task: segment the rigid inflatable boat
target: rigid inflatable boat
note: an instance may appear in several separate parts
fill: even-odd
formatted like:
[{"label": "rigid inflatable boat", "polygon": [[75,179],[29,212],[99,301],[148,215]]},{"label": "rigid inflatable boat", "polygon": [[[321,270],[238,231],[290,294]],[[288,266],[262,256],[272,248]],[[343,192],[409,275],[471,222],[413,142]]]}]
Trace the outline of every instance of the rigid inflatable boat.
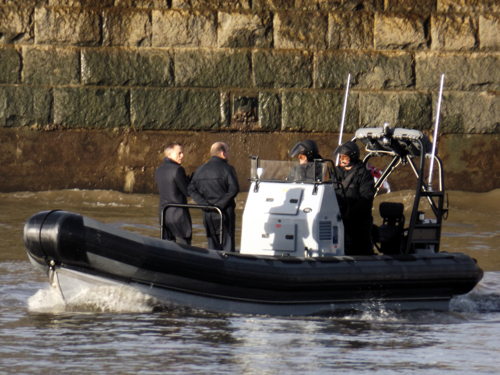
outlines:
[{"label": "rigid inflatable boat", "polygon": [[[374,304],[397,310],[433,309],[446,310],[451,298],[469,292],[480,281],[483,273],[474,260],[466,254],[440,252],[441,225],[446,216],[442,163],[438,156],[430,153],[430,141],[421,131],[409,129],[383,127],[358,129],[353,139],[365,145],[365,163],[371,163],[377,159],[388,161],[375,185],[377,191],[398,167],[409,167],[416,183],[415,196],[410,208],[398,202],[383,202],[379,208],[382,224],[374,228],[373,237],[377,255],[363,256],[344,256],[344,229],[335,192],[336,182],[332,160],[316,160],[308,166],[314,173],[308,178],[301,179],[290,178],[290,170],[297,167],[292,162],[262,160],[257,157],[251,157],[251,184],[243,213],[240,250],[234,253],[183,245],[122,230],[75,213],[57,210],[40,212],[28,219],[24,229],[24,241],[30,261],[48,274],[51,285],[59,289],[64,299],[69,300],[85,288],[106,285],[127,285],[155,298],[165,308],[185,307],[215,312],[281,315],[312,315],[370,308]],[[433,163],[437,170],[437,183],[433,187],[423,179],[431,173]]]}]

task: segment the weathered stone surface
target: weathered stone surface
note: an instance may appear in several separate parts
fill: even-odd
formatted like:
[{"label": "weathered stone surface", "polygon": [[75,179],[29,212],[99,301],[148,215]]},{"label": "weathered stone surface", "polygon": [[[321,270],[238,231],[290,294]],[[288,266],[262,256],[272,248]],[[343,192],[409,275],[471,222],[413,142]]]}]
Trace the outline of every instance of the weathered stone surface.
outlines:
[{"label": "weathered stone surface", "polygon": [[[22,0],[22,4],[24,7],[43,6],[47,5],[49,0]],[[21,5],[19,0],[0,0],[0,6],[7,5],[7,6],[16,5],[16,6]]]},{"label": "weathered stone surface", "polygon": [[21,43],[31,43],[33,40],[33,29],[31,20],[31,16],[33,12],[33,8],[26,8],[14,6],[4,6],[0,8],[0,44]]},{"label": "weathered stone surface", "polygon": [[[447,133],[463,134],[500,133],[500,96],[496,93],[481,92],[479,93],[458,92],[448,93],[444,92],[441,107],[441,123],[440,127],[442,132]],[[435,103],[438,98],[433,98]]]},{"label": "weathered stone surface", "polygon": [[330,13],[329,16],[328,39],[328,45],[330,49],[366,49],[373,48],[373,42],[374,38],[373,34],[374,26],[374,18],[373,14],[366,12],[342,12],[340,13]]},{"label": "weathered stone surface", "polygon": [[34,20],[35,24],[35,41],[39,44],[59,44],[82,45],[97,45],[101,43],[101,32],[100,28],[101,18],[99,13],[96,9],[78,8],[36,8]]},{"label": "weathered stone surface", "polygon": [[151,46],[152,26],[150,16],[150,12],[146,10],[122,10],[116,9],[104,11],[103,31],[104,45],[117,46],[130,46],[147,47]]},{"label": "weathered stone surface", "polygon": [[211,47],[216,45],[217,35],[217,29],[216,14],[207,12],[195,12],[189,13],[184,11],[172,10],[165,11],[153,10],[152,15],[152,46],[180,47]]},{"label": "weathered stone surface", "polygon": [[432,110],[431,95],[408,92],[394,92],[390,93],[360,93],[359,96],[360,127],[379,127],[387,123],[392,127],[406,127],[414,129],[426,130],[432,128]]},{"label": "weathered stone surface", "polygon": [[80,82],[80,55],[78,50],[74,49],[51,47],[23,47],[23,72],[22,76],[23,82],[38,85],[52,85],[75,84]]},{"label": "weathered stone surface", "polygon": [[140,86],[144,85],[165,86],[170,86],[173,82],[173,60],[168,51],[151,49],[145,50],[136,49],[132,50],[112,49],[105,50],[91,49],[82,49],[82,83],[90,85],[127,86]]},{"label": "weathered stone surface", "polygon": [[421,0],[417,1],[413,0],[385,0],[385,10],[390,12],[407,13],[428,14],[432,13],[436,11],[437,7],[438,0]]},{"label": "weathered stone surface", "polygon": [[450,90],[500,90],[500,55],[496,53],[489,54],[485,53],[475,53],[466,55],[451,53],[420,53],[416,55],[416,87],[419,89],[431,89],[436,90],[439,86],[440,74],[445,73],[445,89]]},{"label": "weathered stone surface", "polygon": [[275,48],[284,49],[326,49],[327,45],[328,23],[328,17],[324,14],[312,12],[307,12],[287,13],[281,12],[275,14],[274,25],[274,42]]},{"label": "weathered stone surface", "polygon": [[228,52],[202,51],[199,50],[195,51],[182,51],[176,52],[174,57],[175,65],[175,86],[210,87],[240,87],[247,88],[252,86],[251,75],[251,58],[248,52]]},{"label": "weathered stone surface", "polygon": [[401,16],[376,14],[374,25],[374,43],[376,49],[421,49],[427,47],[427,40],[425,30],[425,26],[426,18],[417,15]]},{"label": "weathered stone surface", "polygon": [[172,0],[172,9],[187,9],[204,10],[208,9],[213,10],[247,10],[251,8],[251,0],[233,0],[229,1],[225,0]]},{"label": "weathered stone surface", "polygon": [[259,15],[255,14],[232,13],[218,12],[218,46],[233,48],[249,47],[270,48],[272,45],[272,17],[268,14]]},{"label": "weathered stone surface", "polygon": [[258,87],[300,87],[305,88],[312,87],[313,55],[307,52],[285,51],[258,51],[253,53],[253,68],[255,85]]},{"label": "weathered stone surface", "polygon": [[259,11],[269,11],[269,10],[273,11],[282,10],[294,9],[296,0],[252,0],[252,9]]},{"label": "weathered stone surface", "polygon": [[[348,11],[361,10],[371,11],[375,12],[384,10],[384,6],[385,0],[344,0],[342,6],[343,9]],[[307,0],[302,0],[305,1]]]},{"label": "weathered stone surface", "polygon": [[295,0],[295,8],[296,8],[302,11],[330,11],[334,10],[341,9],[344,1],[340,0]]},{"label": "weathered stone surface", "polygon": [[133,89],[131,95],[131,117],[132,125],[136,128],[146,129],[185,130],[210,130],[220,128],[219,91],[210,91],[159,89],[145,90]]},{"label": "weathered stone surface", "polygon": [[115,7],[132,8],[148,8],[165,9],[169,9],[169,0],[115,0]]},{"label": "weathered stone surface", "polygon": [[116,89],[64,88],[56,88],[54,91],[54,123],[65,127],[76,128],[112,128],[126,126],[130,125],[128,110],[128,93],[126,90]]},{"label": "weathered stone surface", "polygon": [[258,112],[259,116],[259,121],[261,129],[267,131],[279,131],[281,127],[281,99],[280,95],[275,93],[261,92],[258,100],[259,108]]},{"label": "weathered stone surface", "polygon": [[496,0],[437,0],[437,11],[441,13],[449,12],[464,13],[496,13],[500,12],[500,3]]},{"label": "weathered stone surface", "polygon": [[21,59],[18,51],[14,48],[8,47],[0,48],[0,83],[18,83],[20,75],[21,63]]},{"label": "weathered stone surface", "polygon": [[479,41],[481,49],[485,49],[500,50],[500,15],[489,15],[485,16],[479,16]]},{"label": "weathered stone surface", "polygon": [[259,123],[258,106],[258,95],[254,92],[250,92],[234,92],[232,96],[231,115],[231,120],[229,125],[232,130],[248,131],[260,129]]},{"label": "weathered stone surface", "polygon": [[48,5],[56,7],[110,7],[114,5],[114,0],[48,0]]},{"label": "weathered stone surface", "polygon": [[477,43],[476,39],[477,31],[477,25],[473,18],[469,16],[439,15],[435,15],[431,17],[431,48],[435,50],[469,50],[475,48]]},{"label": "weathered stone surface", "polygon": [[397,52],[391,53],[335,52],[325,52],[317,55],[316,62],[316,67],[317,77],[315,77],[315,87],[320,88],[344,88],[348,74],[351,73],[351,85],[359,89],[373,89],[406,88],[412,86],[414,81],[413,64],[413,59],[410,54]]},{"label": "weathered stone surface", "polygon": [[443,161],[445,168],[445,185],[447,189],[467,191],[479,191],[483,192],[497,189],[500,185],[500,159],[498,151],[500,147],[500,135],[465,135],[447,134],[439,138],[439,154]]},{"label": "weathered stone surface", "polygon": [[49,123],[50,117],[50,111],[52,98],[49,90],[29,87],[9,86],[0,88],[0,127],[10,127],[34,125],[44,125]]},{"label": "weathered stone surface", "polygon": [[[282,130],[306,131],[325,132],[334,132],[338,131],[341,117],[343,101],[343,93],[321,92],[287,92],[283,93],[282,122]],[[346,114],[346,118],[344,128],[346,132],[352,131],[357,129],[358,119],[359,115],[357,102],[358,100],[357,94],[351,94],[349,101],[349,109]]]}]

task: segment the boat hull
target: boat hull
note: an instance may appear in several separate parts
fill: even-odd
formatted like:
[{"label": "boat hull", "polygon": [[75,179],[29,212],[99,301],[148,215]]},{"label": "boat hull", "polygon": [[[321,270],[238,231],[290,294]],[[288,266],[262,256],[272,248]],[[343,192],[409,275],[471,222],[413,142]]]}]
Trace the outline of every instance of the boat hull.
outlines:
[{"label": "boat hull", "polygon": [[443,253],[418,255],[310,258],[279,257],[263,257],[228,253],[188,246],[127,232],[79,215],[63,211],[46,211],[35,215],[25,224],[24,239],[30,259],[51,274],[63,296],[68,299],[83,288],[105,284],[128,285],[154,298],[166,307],[179,306],[218,312],[282,315],[303,315],[322,314],[348,310],[364,310],[380,303],[386,308],[398,310],[433,309],[444,310],[453,296],[467,293],[480,281],[482,272],[473,259],[461,253]]}]

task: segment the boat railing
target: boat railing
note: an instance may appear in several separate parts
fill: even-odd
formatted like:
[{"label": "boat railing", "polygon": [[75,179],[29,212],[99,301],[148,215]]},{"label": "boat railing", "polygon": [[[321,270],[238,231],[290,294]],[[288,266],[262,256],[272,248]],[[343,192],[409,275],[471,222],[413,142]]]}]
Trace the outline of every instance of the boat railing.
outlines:
[{"label": "boat railing", "polygon": [[171,203],[164,206],[160,218],[160,224],[161,230],[160,234],[162,239],[166,238],[165,237],[167,227],[165,223],[165,215],[168,208],[173,207],[183,208],[190,209],[199,209],[205,211],[216,211],[219,215],[219,229],[220,227],[219,236],[219,243],[223,243],[223,215],[221,210],[219,207],[210,205],[188,204]]}]

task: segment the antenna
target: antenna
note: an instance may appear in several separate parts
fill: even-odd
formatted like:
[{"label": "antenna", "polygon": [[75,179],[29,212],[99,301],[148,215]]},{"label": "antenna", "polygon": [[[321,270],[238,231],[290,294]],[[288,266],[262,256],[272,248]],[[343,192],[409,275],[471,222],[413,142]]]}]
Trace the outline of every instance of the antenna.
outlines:
[{"label": "antenna", "polygon": [[[347,79],[346,87],[345,92],[343,106],[340,125],[340,130],[338,143],[339,147],[342,143],[343,132],[344,128],[345,118],[347,106],[347,102],[349,93],[351,74],[349,72]],[[337,154],[336,158],[335,165],[338,165],[339,161],[339,154]]]},{"label": "antenna", "polygon": [[435,125],[434,130],[433,137],[433,141],[431,155],[431,159],[429,172],[428,185],[429,189],[432,189],[432,177],[433,173],[434,159],[436,151],[437,138],[438,134],[439,122],[441,106],[444,81],[445,74],[444,73],[441,75],[440,84],[436,113]]}]

